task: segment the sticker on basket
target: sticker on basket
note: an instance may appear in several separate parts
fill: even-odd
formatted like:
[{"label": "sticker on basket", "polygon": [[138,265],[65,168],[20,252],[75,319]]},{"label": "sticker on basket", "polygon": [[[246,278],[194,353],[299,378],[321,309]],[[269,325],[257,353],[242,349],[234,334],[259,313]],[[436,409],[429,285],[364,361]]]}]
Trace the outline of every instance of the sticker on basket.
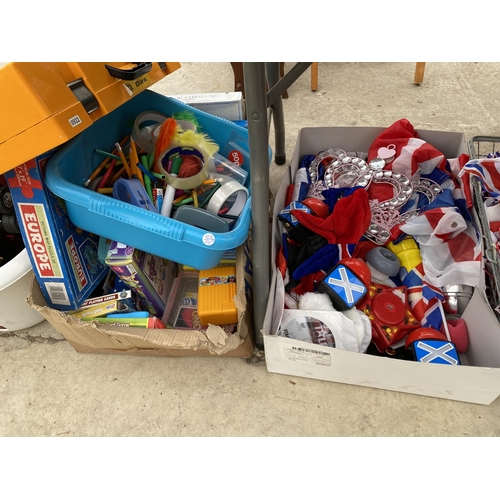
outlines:
[{"label": "sticker on basket", "polygon": [[280,348],[282,356],[289,361],[300,361],[323,366],[331,366],[331,354],[313,348],[292,346],[280,343]]},{"label": "sticker on basket", "polygon": [[68,120],[70,124],[73,128],[83,123],[79,116],[77,115],[75,115],[75,116],[68,119]]},{"label": "sticker on basket", "polygon": [[242,166],[244,162],[244,158],[242,154],[237,150],[236,149],[231,151],[228,155],[228,159],[232,162],[237,166]]},{"label": "sticker on basket", "polygon": [[202,238],[202,242],[207,246],[210,246],[214,244],[215,242],[215,236],[211,233],[205,233]]},{"label": "sticker on basket", "polygon": [[152,85],[152,81],[148,74],[142,76],[134,81],[130,82],[124,82],[123,84],[125,88],[129,95],[129,96],[133,96]]}]

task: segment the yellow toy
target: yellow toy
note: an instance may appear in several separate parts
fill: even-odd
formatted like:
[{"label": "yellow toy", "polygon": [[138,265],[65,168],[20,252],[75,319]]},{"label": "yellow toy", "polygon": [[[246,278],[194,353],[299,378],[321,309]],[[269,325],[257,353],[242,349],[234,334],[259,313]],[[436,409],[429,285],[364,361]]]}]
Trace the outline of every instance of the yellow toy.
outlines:
[{"label": "yellow toy", "polygon": [[400,261],[402,267],[408,272],[418,266],[422,261],[419,248],[416,243],[412,236],[408,236],[398,244],[388,243],[386,248],[396,254]]},{"label": "yellow toy", "polygon": [[201,323],[205,328],[208,324],[221,325],[236,323],[238,320],[238,311],[234,303],[234,297],[237,293],[236,280],[236,270],[234,266],[223,266],[207,270],[202,270],[199,272],[198,293],[198,313]]}]

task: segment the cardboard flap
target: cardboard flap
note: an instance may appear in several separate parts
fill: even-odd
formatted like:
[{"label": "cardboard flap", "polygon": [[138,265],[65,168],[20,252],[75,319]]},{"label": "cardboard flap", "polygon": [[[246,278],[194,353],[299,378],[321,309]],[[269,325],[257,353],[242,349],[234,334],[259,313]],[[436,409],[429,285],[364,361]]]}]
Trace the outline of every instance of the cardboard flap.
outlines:
[{"label": "cardboard flap", "polygon": [[[248,334],[248,326],[245,319],[246,304],[244,300],[240,303],[241,311],[238,324],[238,333],[227,335],[220,326],[210,325],[206,332],[196,330],[148,329],[129,327],[119,327],[102,325],[89,321],[83,321],[57,310],[48,307],[35,277],[30,282],[29,294],[25,301],[38,312],[59,332],[72,344],[87,346],[94,349],[118,349],[123,352],[133,353],[139,350],[193,350],[208,350],[211,354],[221,355],[233,350],[243,343]],[[245,287],[243,284],[238,293],[239,298],[245,297]],[[238,266],[241,274],[243,266]]]}]

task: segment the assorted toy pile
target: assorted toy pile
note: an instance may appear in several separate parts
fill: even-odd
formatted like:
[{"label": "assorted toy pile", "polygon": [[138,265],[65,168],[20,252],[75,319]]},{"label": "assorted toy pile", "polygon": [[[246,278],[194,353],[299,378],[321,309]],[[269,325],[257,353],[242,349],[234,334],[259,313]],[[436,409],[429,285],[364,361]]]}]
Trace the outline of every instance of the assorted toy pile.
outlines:
[{"label": "assorted toy pile", "polygon": [[178,113],[170,117],[150,110],[137,116],[132,133],[113,145],[114,149],[107,151],[95,149],[95,153],[106,157],[86,181],[85,187],[160,214],[197,227],[220,233],[229,232],[241,213],[249,195],[246,187],[247,171],[217,153],[220,147],[211,140],[209,136],[201,131],[194,114],[188,111]]},{"label": "assorted toy pile", "polygon": [[[10,189],[2,187],[2,197],[13,194],[10,204],[1,213],[14,217],[14,209],[22,225],[16,229],[21,232],[41,289],[48,304],[80,320],[106,324],[151,328],[206,329],[210,324],[220,326],[228,333],[235,332],[238,321],[238,311],[233,300],[236,293],[236,251],[228,250],[216,268],[199,271],[122,243],[83,231],[72,224],[66,211],[64,201],[53,194],[44,183],[45,165],[55,151],[51,151],[7,172],[5,176]],[[93,153],[104,158],[84,183],[85,188],[147,210],[214,233],[227,233],[237,220],[250,194],[245,186],[248,174],[244,169],[218,154],[219,146],[200,130],[195,115],[188,111],[169,117],[157,112],[146,111],[137,117],[131,134],[110,145],[109,150],[93,149]],[[186,273],[191,279],[186,282]]]},{"label": "assorted toy pile", "polygon": [[465,174],[470,166],[468,154],[450,160],[433,146],[420,138],[408,119],[401,119],[383,131],[373,142],[367,152],[344,151],[341,144],[333,144],[332,148],[302,158],[284,208],[278,216],[283,229],[281,246],[277,254],[279,309],[272,331],[279,335],[322,345],[358,352],[426,362],[460,365],[460,354],[468,349],[467,327],[461,316],[483,272],[481,234],[472,217],[469,180]]}]

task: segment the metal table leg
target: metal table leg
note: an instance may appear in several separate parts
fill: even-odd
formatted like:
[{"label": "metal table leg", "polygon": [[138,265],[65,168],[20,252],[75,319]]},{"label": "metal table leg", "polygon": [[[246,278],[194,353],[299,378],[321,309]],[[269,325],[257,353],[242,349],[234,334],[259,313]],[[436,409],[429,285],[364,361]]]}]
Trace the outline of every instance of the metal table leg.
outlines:
[{"label": "metal table leg", "polygon": [[[275,134],[275,143],[274,160],[277,165],[282,165],[286,162],[285,139],[285,129],[282,96],[280,94],[276,99],[274,103],[271,104],[272,116]],[[280,80],[279,62],[268,62],[266,65],[267,80],[269,88],[273,88]]]},{"label": "metal table leg", "polygon": [[262,331],[270,286],[270,268],[269,199],[269,158],[268,154],[269,136],[269,126],[267,114],[268,107],[272,107],[276,137],[276,157],[278,153],[284,164],[286,160],[284,147],[285,141],[284,119],[281,95],[312,63],[297,63],[283,78],[279,78],[279,63],[268,63],[269,79],[269,87],[273,83],[272,88],[266,93],[266,63],[243,63],[244,80],[251,161],[252,221],[253,298],[253,313],[256,345],[258,349],[263,350],[263,338]]},{"label": "metal table leg", "polygon": [[243,63],[246,100],[246,107],[249,135],[249,140],[251,164],[252,218],[252,252],[253,274],[253,310],[256,348],[263,349],[263,338],[261,330],[263,326],[270,286],[269,214],[269,159],[268,150],[269,138],[267,114],[266,81],[266,72],[265,63]]}]

